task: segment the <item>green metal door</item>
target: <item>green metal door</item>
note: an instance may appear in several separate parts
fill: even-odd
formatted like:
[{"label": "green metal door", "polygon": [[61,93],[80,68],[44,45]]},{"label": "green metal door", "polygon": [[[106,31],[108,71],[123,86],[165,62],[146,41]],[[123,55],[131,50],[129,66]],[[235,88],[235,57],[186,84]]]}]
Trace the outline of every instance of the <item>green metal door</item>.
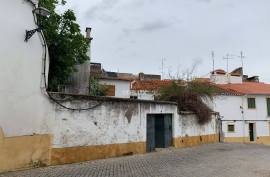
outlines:
[{"label": "green metal door", "polygon": [[172,146],[172,115],[168,114],[164,115],[164,137],[165,135],[164,140],[164,147],[166,148]]},{"label": "green metal door", "polygon": [[165,131],[164,116],[165,115],[159,114],[155,116],[155,147],[158,148],[164,148],[165,146]]},{"label": "green metal door", "polygon": [[249,123],[249,134],[250,140],[251,142],[255,141],[254,134],[254,123]]}]

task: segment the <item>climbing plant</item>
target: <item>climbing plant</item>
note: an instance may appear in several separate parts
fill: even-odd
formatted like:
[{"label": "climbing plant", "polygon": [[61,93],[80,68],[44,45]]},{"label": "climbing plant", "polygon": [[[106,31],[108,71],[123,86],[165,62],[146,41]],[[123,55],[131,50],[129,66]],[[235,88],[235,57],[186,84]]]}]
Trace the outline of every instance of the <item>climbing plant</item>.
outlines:
[{"label": "climbing plant", "polygon": [[208,83],[194,80],[192,81],[175,81],[173,82],[169,85],[161,87],[158,93],[157,98],[158,100],[169,101],[173,101],[178,103],[178,107],[179,111],[191,111],[195,113],[198,119],[198,123],[200,124],[204,124],[210,121],[212,117],[212,112],[211,108],[207,105],[207,101],[211,100],[213,99],[213,95],[217,92],[217,90],[215,86]]},{"label": "climbing plant", "polygon": [[60,1],[56,0],[39,0],[39,6],[44,7],[50,10],[51,14],[48,18],[42,17],[38,17],[38,24],[42,27],[46,41],[48,46],[50,62],[48,84],[48,90],[53,91],[57,91],[58,85],[64,85],[68,83],[71,73],[76,72],[75,65],[83,63],[90,58],[87,55],[89,42],[81,33],[80,27],[76,21],[76,17],[73,11],[69,9],[61,13],[57,12],[56,9],[57,6],[64,6],[67,2],[63,0]]},{"label": "climbing plant", "polygon": [[90,90],[89,88],[90,92],[89,95],[92,96],[106,96],[109,88],[104,85],[101,85],[99,82],[99,78],[97,77],[91,77],[90,80],[89,84]]}]

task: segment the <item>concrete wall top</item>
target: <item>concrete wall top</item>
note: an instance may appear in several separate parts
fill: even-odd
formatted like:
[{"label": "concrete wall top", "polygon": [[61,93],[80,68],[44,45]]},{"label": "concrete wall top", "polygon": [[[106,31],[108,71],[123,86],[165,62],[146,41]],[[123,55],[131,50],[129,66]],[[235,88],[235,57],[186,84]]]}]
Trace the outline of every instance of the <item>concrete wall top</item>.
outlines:
[{"label": "concrete wall top", "polygon": [[162,104],[177,105],[177,103],[176,102],[164,101],[146,100],[132,99],[126,98],[108,97],[99,97],[84,95],[69,94],[63,93],[50,92],[50,96],[51,95],[56,98],[66,98],[62,100],[64,101],[77,100],[87,100],[98,101],[111,102],[109,101],[118,102],[126,102],[141,103],[145,103]]}]

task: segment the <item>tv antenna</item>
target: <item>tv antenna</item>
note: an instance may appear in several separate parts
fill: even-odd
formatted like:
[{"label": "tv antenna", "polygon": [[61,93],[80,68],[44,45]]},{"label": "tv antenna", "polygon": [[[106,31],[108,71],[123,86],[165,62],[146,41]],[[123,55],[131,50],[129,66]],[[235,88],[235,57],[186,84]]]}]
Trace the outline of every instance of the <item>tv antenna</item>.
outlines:
[{"label": "tv antenna", "polygon": [[212,67],[214,68],[212,68],[214,73],[215,69],[215,55],[214,51],[211,52],[212,62]]},{"label": "tv antenna", "polygon": [[164,68],[165,63],[164,63],[166,59],[164,58],[162,58],[161,69],[161,78],[164,79],[164,70],[165,66]]},{"label": "tv antenna", "polygon": [[223,58],[224,60],[228,60],[226,62],[228,63],[226,64],[227,66],[226,65],[227,71],[227,75],[229,72],[229,60],[233,59],[232,55],[228,54],[224,57]]},{"label": "tv antenna", "polygon": [[245,57],[243,51],[241,51],[240,54],[240,56],[237,56],[241,59],[242,71],[242,76],[244,73],[244,58],[246,58],[246,55]]},{"label": "tv antenna", "polygon": [[244,51],[240,51],[240,56],[236,55],[233,55],[241,59],[242,75],[243,75],[244,71],[244,60],[246,57],[243,52]]}]

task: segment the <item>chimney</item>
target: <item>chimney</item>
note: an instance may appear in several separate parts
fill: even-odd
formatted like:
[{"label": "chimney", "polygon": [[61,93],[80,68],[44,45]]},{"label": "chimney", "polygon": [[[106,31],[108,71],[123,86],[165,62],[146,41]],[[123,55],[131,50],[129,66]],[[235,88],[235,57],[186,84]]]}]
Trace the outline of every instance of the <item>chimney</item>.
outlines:
[{"label": "chimney", "polygon": [[144,80],[144,73],[140,72],[142,73],[139,73],[139,79],[140,81]]},{"label": "chimney", "polygon": [[92,28],[88,27],[86,27],[86,38],[90,40],[90,42],[93,38],[91,36],[91,32]]}]

